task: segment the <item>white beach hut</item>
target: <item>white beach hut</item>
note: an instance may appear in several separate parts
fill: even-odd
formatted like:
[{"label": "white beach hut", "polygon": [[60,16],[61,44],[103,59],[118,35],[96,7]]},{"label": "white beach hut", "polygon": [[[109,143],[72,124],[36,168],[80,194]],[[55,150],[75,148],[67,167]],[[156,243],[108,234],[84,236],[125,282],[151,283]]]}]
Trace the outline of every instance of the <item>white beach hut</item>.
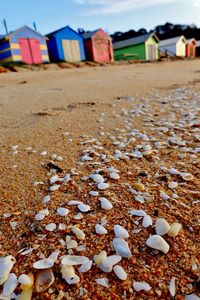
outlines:
[{"label": "white beach hut", "polygon": [[174,56],[185,57],[186,55],[186,47],[187,41],[185,37],[183,36],[178,36],[180,37],[169,38],[171,39],[161,40],[159,43],[159,51],[163,53],[167,53],[169,57],[170,56]]}]

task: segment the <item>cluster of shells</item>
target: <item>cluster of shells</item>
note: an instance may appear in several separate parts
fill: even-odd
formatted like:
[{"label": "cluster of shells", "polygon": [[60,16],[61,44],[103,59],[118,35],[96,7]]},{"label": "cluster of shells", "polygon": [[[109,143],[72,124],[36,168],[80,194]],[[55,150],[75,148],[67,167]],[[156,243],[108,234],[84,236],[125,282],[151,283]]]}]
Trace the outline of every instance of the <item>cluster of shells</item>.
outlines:
[{"label": "cluster of shells", "polygon": [[[113,229],[115,234],[115,237],[112,242],[116,254],[108,256],[105,250],[96,255],[91,259],[85,256],[67,255],[61,256],[60,270],[63,278],[69,285],[75,284],[80,281],[80,277],[76,273],[75,266],[80,266],[77,271],[80,273],[85,273],[89,271],[94,263],[105,273],[109,273],[113,271],[120,280],[127,280],[127,274],[123,267],[119,265],[120,261],[124,258],[130,258],[132,254],[127,241],[125,240],[129,238],[129,232],[120,225],[115,225]],[[55,278],[52,269],[60,254],[60,251],[54,251],[48,258],[44,258],[34,263],[32,268],[37,271],[34,277],[34,273],[22,274],[17,278],[16,273],[11,273],[13,265],[17,262],[13,256],[0,257],[0,284],[4,284],[1,299],[3,299],[7,297],[11,299],[18,284],[21,284],[22,293],[16,298],[22,300],[31,299],[34,285],[37,293],[45,291],[54,283]],[[169,246],[162,237],[162,235],[167,234],[172,237],[176,236],[181,228],[181,224],[177,223],[170,224],[164,219],[157,219],[155,226],[156,234],[149,237],[146,242],[147,245],[152,248],[160,251],[166,254],[169,250]],[[147,215],[144,211],[133,211],[130,213],[134,216],[143,215],[143,227],[152,226],[152,222],[151,217]],[[134,281],[133,286],[136,291],[140,291],[143,290],[148,291],[152,288],[147,282],[138,282]],[[86,238],[83,231],[74,225],[71,229],[80,241]],[[105,287],[109,287],[109,283],[107,278],[97,278],[96,282]],[[69,239],[67,243],[67,248],[69,249],[77,246],[77,242]],[[99,225],[97,234],[106,234],[103,226]]]},{"label": "cluster of shells", "polygon": [[[132,128],[130,119],[138,115],[145,115],[150,107],[140,105],[134,110],[122,110],[121,114],[125,119],[125,127],[118,137],[107,133],[107,138],[111,141],[114,150],[104,149],[101,142],[95,138],[84,137],[80,144],[86,148],[82,151],[79,162],[79,166],[86,166],[93,170],[86,176],[81,176],[82,184],[88,185],[90,189],[88,197],[93,197],[98,205],[97,210],[104,212],[104,217],[94,225],[95,236],[105,236],[111,245],[111,254],[104,250],[92,256],[74,255],[73,251],[84,251],[85,245],[81,242],[89,240],[89,235],[82,227],[81,220],[94,209],[94,204],[74,199],[68,200],[63,204],[57,207],[54,215],[63,221],[58,224],[57,222],[43,223],[50,215],[50,210],[47,205],[51,203],[53,193],[60,190],[72,182],[74,177],[81,174],[75,169],[65,174],[63,170],[58,175],[56,163],[65,160],[62,156],[55,154],[50,154],[46,151],[39,152],[40,159],[50,156],[52,167],[48,174],[48,192],[41,201],[42,209],[34,214],[35,223],[44,225],[44,230],[50,234],[59,230],[67,229],[69,233],[60,242],[68,253],[63,253],[59,250],[55,250],[47,257],[40,253],[40,259],[33,262],[31,270],[18,276],[12,271],[13,267],[17,262],[15,257],[8,255],[0,258],[0,284],[2,288],[0,299],[31,300],[34,292],[40,293],[49,289],[55,281],[54,264],[58,266],[63,281],[69,286],[79,284],[81,275],[90,271],[94,266],[98,267],[103,277],[95,278],[96,284],[109,289],[110,284],[107,274],[112,272],[119,281],[126,281],[129,276],[128,271],[122,265],[125,260],[129,261],[134,254],[132,250],[132,242],[135,234],[143,230],[148,233],[148,237],[144,242],[143,247],[154,255],[167,255],[170,250],[170,244],[166,241],[170,238],[176,240],[183,227],[179,221],[170,223],[168,219],[152,216],[142,209],[130,209],[127,215],[122,217],[130,219],[138,227],[132,231],[118,222],[110,227],[105,214],[115,209],[116,201],[106,194],[114,183],[118,184],[129,192],[133,199],[132,208],[136,202],[141,208],[146,203],[151,202],[152,196],[148,191],[148,186],[134,178],[131,183],[120,182],[123,175],[120,170],[113,166],[115,162],[128,162],[132,160],[152,159],[159,167],[155,175],[155,179],[162,175],[168,180],[165,189],[159,189],[160,201],[166,206],[173,202],[184,205],[176,192],[180,182],[191,183],[195,178],[189,171],[179,170],[172,166],[160,166],[159,161],[159,151],[172,145],[181,149],[182,153],[191,153],[193,159],[196,160],[196,154],[200,152],[200,147],[187,147],[187,142],[172,131],[173,113],[171,118],[158,122],[157,127],[160,138],[164,133],[169,132],[168,140],[161,141],[144,133]],[[132,280],[132,288],[137,292],[143,291],[148,292],[153,288],[149,282]],[[176,277],[173,276],[168,284],[169,293],[172,298],[176,295]],[[65,225],[65,220],[75,208],[77,213],[72,217],[80,224],[72,225]],[[18,253],[22,255],[31,255],[33,251],[37,251],[37,247],[26,249],[21,249]],[[19,145],[13,145],[12,150],[12,155],[17,155],[20,150]],[[193,293],[184,297],[188,300],[200,299]],[[10,222],[11,229],[16,230],[18,222]],[[199,142],[200,138],[194,126],[193,132]],[[38,152],[30,147],[25,150],[37,154]],[[173,97],[179,97],[182,92],[177,90]],[[150,127],[151,122],[146,118],[145,125]],[[196,123],[196,113],[190,122]],[[104,137],[106,133],[102,131],[98,134]],[[183,121],[175,125],[181,128]],[[3,215],[9,219],[10,213]],[[41,182],[34,182],[35,187]],[[166,98],[161,101],[171,101]],[[110,234],[115,236],[110,240]],[[103,116],[101,116],[100,123],[102,123]],[[19,293],[15,294],[16,288]],[[152,127],[152,131],[156,129]]]}]

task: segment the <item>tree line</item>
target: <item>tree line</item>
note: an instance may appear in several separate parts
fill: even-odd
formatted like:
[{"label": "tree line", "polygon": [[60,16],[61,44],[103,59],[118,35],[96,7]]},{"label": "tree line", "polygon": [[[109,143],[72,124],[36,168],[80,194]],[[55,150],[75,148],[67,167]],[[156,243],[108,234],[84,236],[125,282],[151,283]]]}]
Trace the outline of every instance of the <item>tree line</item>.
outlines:
[{"label": "tree line", "polygon": [[195,38],[196,40],[200,40],[200,28],[193,24],[189,25],[173,24],[168,22],[163,25],[159,25],[157,26],[152,30],[148,31],[144,28],[142,28],[137,31],[136,31],[132,29],[126,32],[122,32],[118,31],[111,35],[114,43],[115,42],[125,40],[131,38],[132,38],[145,34],[153,32],[155,32],[159,39],[162,40],[175,37],[178,36],[184,35],[187,39],[191,38]]}]

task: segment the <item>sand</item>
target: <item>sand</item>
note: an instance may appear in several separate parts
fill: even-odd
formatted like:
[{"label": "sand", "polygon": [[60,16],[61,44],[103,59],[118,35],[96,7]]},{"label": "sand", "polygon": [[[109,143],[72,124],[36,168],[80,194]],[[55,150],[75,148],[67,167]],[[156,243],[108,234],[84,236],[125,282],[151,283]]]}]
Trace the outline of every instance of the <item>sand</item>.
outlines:
[{"label": "sand", "polygon": [[[47,256],[57,248],[66,255],[66,248],[59,241],[70,233],[70,225],[78,224],[86,233],[87,238],[84,245],[90,249],[82,251],[79,255],[85,255],[91,258],[105,248],[108,254],[114,254],[110,242],[114,237],[112,227],[118,223],[128,229],[130,235],[129,242],[133,255],[130,260],[123,259],[122,265],[128,274],[128,279],[123,283],[115,275],[104,273],[96,267],[81,276],[80,284],[70,287],[61,279],[58,262],[55,268],[56,280],[52,288],[52,292],[34,293],[33,299],[56,299],[58,293],[63,289],[66,299],[138,299],[170,299],[168,284],[174,275],[177,279],[176,299],[183,300],[186,294],[199,292],[197,286],[198,270],[192,270],[192,264],[198,261],[197,252],[199,254],[197,218],[197,204],[191,204],[199,199],[199,154],[185,150],[185,154],[173,142],[157,152],[148,154],[142,160],[127,158],[102,162],[96,153],[91,154],[98,165],[93,165],[89,162],[80,163],[81,152],[97,142],[81,145],[80,142],[96,138],[102,145],[96,144],[96,152],[109,156],[114,154],[119,145],[113,145],[112,141],[127,141],[127,134],[132,128],[148,135],[152,134],[151,126],[170,116],[170,121],[182,119],[184,108],[186,113],[198,111],[200,86],[199,74],[200,70],[200,60],[184,61],[101,67],[13,73],[0,74],[0,143],[1,149],[0,162],[1,168],[0,187],[0,198],[1,202],[0,213],[1,222],[0,229],[0,255],[5,256],[11,254],[18,260],[13,270],[18,276],[24,272],[34,271],[32,266],[33,262],[38,260],[40,252]],[[130,233],[136,228],[129,215],[130,209],[143,209],[152,216],[154,223],[157,217],[166,218],[169,223],[177,221],[184,227],[176,240],[166,237],[171,249],[166,256],[150,252],[145,245],[145,241],[154,229],[143,229],[141,234],[135,236]],[[111,180],[109,191],[102,192],[98,195],[109,197],[115,204],[114,210],[107,213],[99,211],[98,197],[87,196],[89,191],[98,189],[90,182],[81,180],[82,176],[87,176],[99,168],[104,168],[103,175],[108,176],[105,166],[113,166],[120,170],[120,181]],[[68,229],[50,234],[44,230],[44,225],[55,221],[57,225],[63,221],[56,215],[56,209],[60,206],[66,206],[66,202],[75,198],[82,201],[92,207],[93,213],[86,215],[82,221],[72,221],[77,208],[70,210],[71,216],[65,220]],[[47,205],[42,205],[42,197],[48,193],[50,176],[48,165],[54,152],[64,160],[53,162],[63,170],[59,176],[70,173],[73,179],[68,185],[61,186],[59,190],[51,193],[53,201]],[[177,129],[171,128],[173,134],[180,135],[187,140],[187,146],[193,149],[199,147],[198,133],[199,115],[192,120],[196,124],[184,123],[182,133],[181,124],[176,124]],[[150,199],[144,204],[134,200],[128,188],[133,183],[138,181],[143,183]],[[193,173],[194,179],[188,183],[179,177],[172,177],[159,169],[163,164],[166,168],[175,167],[183,172]],[[165,205],[160,197],[160,190],[163,190],[172,197],[172,191],[167,187],[170,181],[177,181],[179,185],[176,191],[178,198]],[[94,229],[95,225],[106,215],[109,238],[96,236]],[[152,287],[151,291],[136,293],[131,285],[135,281],[147,281]],[[37,212],[48,206],[51,215],[37,225],[34,218]],[[103,288],[93,280],[100,277],[108,277],[111,288]],[[16,253],[21,249],[33,247],[39,245],[29,256],[23,257]],[[131,152],[131,144],[133,148],[140,144],[140,139],[136,134],[136,140],[127,145],[125,150]],[[166,141],[171,132],[159,136],[155,131],[155,140],[161,142]],[[173,98],[176,102],[183,97],[183,108],[178,101],[177,110],[173,105]],[[11,229],[10,222],[18,222],[16,229]],[[132,109],[140,110],[144,113],[132,114]],[[41,151],[47,151],[47,155],[40,156]],[[11,217],[5,217],[4,213],[10,213]],[[73,174],[72,168],[76,169],[77,175]],[[45,234],[43,240],[38,234]],[[15,149],[11,149],[15,145],[19,145]],[[17,294],[21,291],[18,287]],[[190,100],[192,105],[190,112]]]}]

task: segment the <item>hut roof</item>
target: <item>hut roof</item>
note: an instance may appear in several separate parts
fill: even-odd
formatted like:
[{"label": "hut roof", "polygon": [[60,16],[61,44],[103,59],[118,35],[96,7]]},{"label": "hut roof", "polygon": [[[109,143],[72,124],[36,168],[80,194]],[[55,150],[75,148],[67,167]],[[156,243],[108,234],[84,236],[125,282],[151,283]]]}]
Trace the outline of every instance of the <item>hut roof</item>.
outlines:
[{"label": "hut roof", "polygon": [[14,35],[18,32],[23,30],[26,29],[27,29],[33,32],[38,34],[40,36],[44,38],[45,38],[42,34],[25,25],[26,26],[21,27],[18,29],[9,33],[9,34],[4,35],[0,35],[0,39],[8,39]]},{"label": "hut roof", "polygon": [[159,46],[163,46],[168,45],[175,44],[181,39],[183,39],[186,44],[187,42],[186,38],[182,35],[183,36],[180,36],[168,39],[162,40],[159,42]]},{"label": "hut roof", "polygon": [[192,39],[188,39],[187,42],[189,44],[191,44],[193,41],[196,45],[197,42],[195,38],[190,38]]},{"label": "hut roof", "polygon": [[98,29],[93,31],[89,31],[82,34],[82,35],[84,39],[88,39],[94,36],[96,33],[97,32],[101,29],[100,28]]},{"label": "hut roof", "polygon": [[52,32],[48,34],[45,35],[49,38],[51,37],[60,31],[65,30],[63,29],[68,29],[72,31],[79,36],[82,37],[82,35],[77,32],[68,25],[66,26],[65,26]]},{"label": "hut roof", "polygon": [[116,49],[124,48],[124,47],[136,45],[144,43],[152,36],[156,39],[157,42],[159,42],[159,40],[155,33],[149,33],[147,34],[133,38],[132,38],[125,40],[117,42],[113,44],[113,48]]}]

